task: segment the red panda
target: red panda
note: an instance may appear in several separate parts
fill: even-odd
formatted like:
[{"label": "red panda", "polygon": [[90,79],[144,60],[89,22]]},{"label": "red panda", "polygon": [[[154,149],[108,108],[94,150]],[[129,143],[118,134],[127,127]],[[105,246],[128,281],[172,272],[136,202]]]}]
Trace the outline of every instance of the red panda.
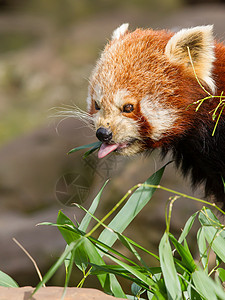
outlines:
[{"label": "red panda", "polygon": [[[214,41],[213,34],[213,26],[200,26],[187,29],[183,29],[175,34],[165,30],[158,31],[138,29],[132,32],[128,32],[128,24],[124,24],[113,32],[112,38],[106,46],[99,59],[91,75],[87,100],[88,112],[93,122],[97,137],[102,143],[97,156],[101,159],[113,151],[123,155],[131,155],[141,152],[161,148],[162,156],[171,152],[177,167],[181,169],[185,176],[190,174],[194,186],[204,182],[206,197],[211,196],[217,201],[225,202],[223,179],[225,180],[225,119],[222,110],[214,135],[211,135],[216,124],[212,119],[212,112],[223,98],[221,93],[225,92],[225,46]],[[198,111],[193,103],[206,97]],[[208,97],[209,93],[215,97]]]}]

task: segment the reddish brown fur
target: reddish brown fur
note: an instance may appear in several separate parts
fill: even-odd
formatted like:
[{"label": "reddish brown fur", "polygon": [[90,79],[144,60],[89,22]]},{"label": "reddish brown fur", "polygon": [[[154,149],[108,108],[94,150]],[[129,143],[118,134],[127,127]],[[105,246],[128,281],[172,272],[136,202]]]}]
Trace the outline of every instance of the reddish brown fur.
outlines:
[{"label": "reddish brown fur", "polygon": [[[121,35],[118,39],[114,39],[106,46],[100,59],[91,77],[90,96],[92,100],[89,112],[94,115],[96,114],[95,101],[101,101],[101,118],[108,118],[114,109],[118,110],[117,114],[121,116],[121,120],[128,119],[135,121],[140,135],[136,139],[140,145],[139,151],[161,147],[166,152],[171,149],[179,166],[183,158],[183,173],[192,172],[193,182],[197,183],[206,180],[206,193],[216,194],[214,187],[218,181],[220,192],[216,197],[224,199],[221,184],[221,176],[225,177],[225,170],[216,170],[218,166],[213,167],[210,159],[215,159],[216,155],[213,151],[218,147],[218,155],[221,160],[219,166],[225,166],[224,157],[220,158],[225,149],[225,130],[224,111],[220,121],[216,138],[211,136],[212,130],[215,124],[212,120],[212,111],[219,104],[219,98],[207,99],[196,113],[196,107],[193,103],[208,96],[205,90],[210,91],[211,86],[207,86],[203,78],[199,78],[204,88],[198,82],[195,76],[193,68],[187,68],[187,64],[174,62],[165,55],[165,50],[174,33],[163,30],[159,31],[137,29],[133,32]],[[225,46],[215,41],[215,62],[212,57],[213,69],[208,71],[215,83],[215,96],[220,96],[225,89]],[[160,138],[151,138],[154,131],[154,124],[160,123],[159,119],[153,120],[155,111],[154,106],[159,104],[159,109],[166,109],[174,115],[174,123],[163,131],[159,126],[158,134]],[[124,104],[133,104],[133,111],[129,113],[123,112],[122,108],[115,107],[115,92],[124,90],[128,93],[124,95]],[[111,121],[106,125],[112,132],[112,143],[118,143],[127,142],[126,138],[120,142],[118,124]],[[147,117],[143,115],[141,103],[148,95],[148,104],[152,105],[152,113]],[[197,62],[198,49],[203,43],[200,39],[196,48],[193,53],[193,63]],[[96,99],[96,85],[100,87],[101,100]],[[216,181],[213,186],[210,181]],[[198,147],[194,150],[195,142]],[[206,81],[210,85],[213,81]],[[100,122],[96,127],[102,126]]]}]

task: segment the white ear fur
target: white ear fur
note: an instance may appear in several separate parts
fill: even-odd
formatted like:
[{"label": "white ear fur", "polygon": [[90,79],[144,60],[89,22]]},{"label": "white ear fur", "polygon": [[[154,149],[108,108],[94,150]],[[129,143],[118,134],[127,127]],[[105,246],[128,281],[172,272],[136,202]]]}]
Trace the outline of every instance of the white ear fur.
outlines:
[{"label": "white ear fur", "polygon": [[207,84],[208,87],[215,93],[215,85],[214,81],[212,77],[212,71],[213,63],[215,59],[214,51],[213,28],[212,24],[207,26],[199,26],[187,29],[183,29],[176,33],[174,35],[169,41],[166,46],[165,50],[165,54],[172,63],[180,64],[185,66],[187,70],[188,70],[194,74],[189,55],[188,50],[188,46],[189,48],[191,57],[194,67],[197,76],[199,80]]},{"label": "white ear fur", "polygon": [[115,30],[114,31],[112,35],[112,40],[118,39],[128,33],[128,29],[129,25],[128,23],[124,23]]}]

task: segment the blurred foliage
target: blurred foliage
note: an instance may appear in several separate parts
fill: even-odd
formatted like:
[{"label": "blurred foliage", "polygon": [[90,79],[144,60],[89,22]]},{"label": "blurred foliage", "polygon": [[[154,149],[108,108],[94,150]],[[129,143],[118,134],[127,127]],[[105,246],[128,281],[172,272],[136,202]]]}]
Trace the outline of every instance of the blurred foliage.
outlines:
[{"label": "blurred foliage", "polygon": [[18,2],[19,1],[14,0],[15,4],[17,4],[17,9],[24,9],[35,14],[41,14],[46,16],[51,17],[59,23],[57,24],[64,25],[73,22],[77,22],[79,20],[97,13],[102,13],[108,11],[112,11],[118,9],[127,8],[144,9],[142,10],[151,9],[163,11],[167,11],[175,8],[183,4],[183,0],[122,0],[124,1],[116,0],[51,0],[35,0],[26,2],[24,1],[22,5],[18,5]]},{"label": "blurred foliage", "polygon": [[0,41],[1,39],[0,48],[0,54],[13,51],[22,49],[33,45],[38,39],[38,37],[33,34],[24,33],[18,32],[0,32]]}]

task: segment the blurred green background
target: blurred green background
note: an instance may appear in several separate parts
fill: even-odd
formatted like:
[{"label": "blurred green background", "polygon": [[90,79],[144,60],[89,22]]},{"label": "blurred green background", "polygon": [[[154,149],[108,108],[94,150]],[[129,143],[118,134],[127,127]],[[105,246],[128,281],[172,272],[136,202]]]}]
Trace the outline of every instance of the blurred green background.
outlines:
[{"label": "blurred green background", "polygon": [[[81,153],[67,157],[66,153],[72,148],[95,141],[95,135],[77,120],[71,118],[64,120],[54,117],[54,108],[75,104],[84,109],[89,75],[101,50],[111,35],[114,29],[123,23],[129,22],[131,30],[137,27],[150,27],[156,29],[166,28],[176,30],[185,27],[207,24],[215,24],[215,36],[223,41],[225,32],[224,25],[225,7],[222,1],[160,0],[31,0],[0,0],[0,226],[0,269],[15,278],[21,286],[37,284],[38,278],[30,261],[12,241],[15,236],[32,255],[44,273],[64,248],[65,243],[55,228],[34,227],[38,223],[44,221],[55,221],[58,209],[62,209],[71,217],[81,218],[82,213],[65,205],[57,199],[56,189],[60,178],[71,173],[81,174],[88,182],[89,197],[85,202],[86,208],[106,178],[113,178],[104,194],[98,216],[103,216],[133,184],[142,182],[161,166],[157,153],[149,157],[140,157],[130,160],[117,157],[99,164],[95,156],[91,163],[82,162]],[[165,203],[170,195],[157,193],[150,207],[141,214],[125,233],[153,252],[157,252],[157,244],[165,227],[164,220]],[[175,205],[173,223],[174,231],[180,232],[183,223],[196,208],[196,204],[183,199]],[[171,164],[163,179],[163,185],[188,193],[193,193],[182,180]],[[63,285],[63,268],[50,283]],[[90,280],[86,285],[97,287],[96,282]],[[71,283],[76,285],[79,276]],[[196,191],[197,196],[202,191]]]}]

